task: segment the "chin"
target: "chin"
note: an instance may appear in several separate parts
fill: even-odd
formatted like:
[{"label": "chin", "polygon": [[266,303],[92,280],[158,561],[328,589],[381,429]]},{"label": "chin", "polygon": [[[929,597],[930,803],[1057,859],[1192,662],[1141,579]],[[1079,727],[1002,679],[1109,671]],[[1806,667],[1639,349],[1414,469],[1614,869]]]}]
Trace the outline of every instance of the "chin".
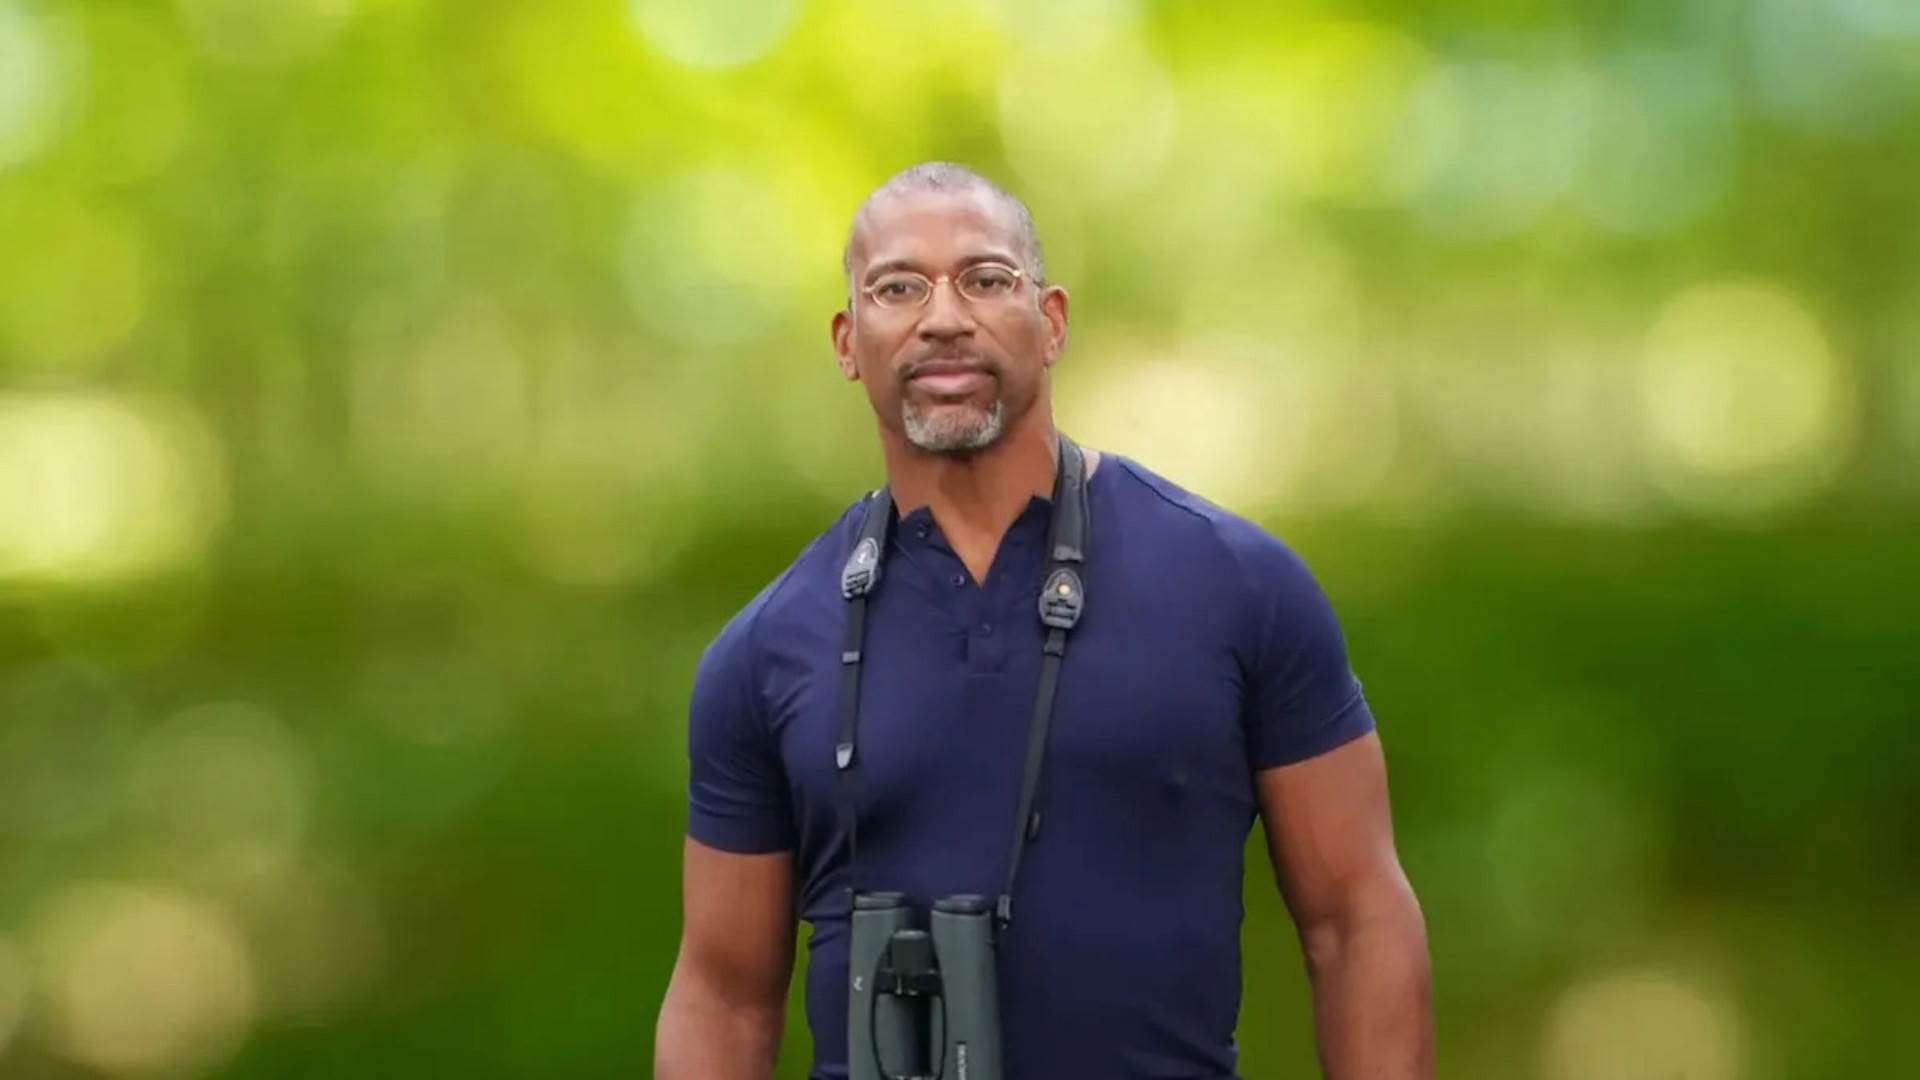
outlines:
[{"label": "chin", "polygon": [[904,429],[908,441],[917,448],[930,453],[961,455],[976,453],[994,445],[1004,432],[1005,409],[997,399],[989,408],[949,407],[925,410],[909,405],[903,406]]}]

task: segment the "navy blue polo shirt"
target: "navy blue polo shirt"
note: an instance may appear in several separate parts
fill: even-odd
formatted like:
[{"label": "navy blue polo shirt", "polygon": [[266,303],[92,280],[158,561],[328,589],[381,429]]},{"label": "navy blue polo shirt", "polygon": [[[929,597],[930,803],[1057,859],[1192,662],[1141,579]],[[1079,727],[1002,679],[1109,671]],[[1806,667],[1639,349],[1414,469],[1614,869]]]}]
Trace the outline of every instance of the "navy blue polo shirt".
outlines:
[{"label": "navy blue polo shirt", "polygon": [[[1119,455],[1106,454],[1090,481],[1085,614],[1070,638],[1058,689],[1039,806],[1045,826],[1024,855],[1010,926],[998,949],[1008,1079],[1232,1077],[1239,1002],[1243,856],[1257,809],[1254,773],[1320,755],[1374,728],[1331,607],[1299,558],[1268,533]],[[897,521],[878,590],[871,599],[860,707],[858,889],[903,891],[918,904],[953,893],[998,894],[1004,877],[1041,658],[1042,631],[1036,609],[1051,502],[1035,496],[1009,529],[986,580],[974,581],[924,507]],[[834,752],[845,603],[838,583],[861,524],[858,502],[726,626],[701,659],[691,700],[689,835],[706,845],[737,853],[794,852],[798,915],[812,926],[806,1008],[816,1047],[814,1078],[845,1076],[849,865]]]}]

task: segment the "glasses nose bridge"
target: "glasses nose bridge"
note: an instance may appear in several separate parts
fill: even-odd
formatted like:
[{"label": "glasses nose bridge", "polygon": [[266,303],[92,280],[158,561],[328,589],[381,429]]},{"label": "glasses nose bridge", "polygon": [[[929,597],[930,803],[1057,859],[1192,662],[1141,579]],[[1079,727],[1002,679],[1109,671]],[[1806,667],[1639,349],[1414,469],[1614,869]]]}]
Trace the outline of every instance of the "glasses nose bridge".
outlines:
[{"label": "glasses nose bridge", "polygon": [[942,274],[936,277],[927,278],[929,285],[921,306],[927,316],[932,316],[938,309],[941,302],[937,299],[942,283],[951,286],[953,312],[971,315],[972,301],[961,291],[958,274]]}]

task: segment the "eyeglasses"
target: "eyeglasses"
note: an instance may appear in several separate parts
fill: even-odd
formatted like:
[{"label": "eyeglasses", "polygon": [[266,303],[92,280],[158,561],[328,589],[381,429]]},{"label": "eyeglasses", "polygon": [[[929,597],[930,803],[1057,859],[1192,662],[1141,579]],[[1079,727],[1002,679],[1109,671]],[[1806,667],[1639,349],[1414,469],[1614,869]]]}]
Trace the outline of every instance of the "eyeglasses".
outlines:
[{"label": "eyeglasses", "polygon": [[926,305],[938,284],[950,281],[963,299],[978,305],[1002,301],[1017,295],[1025,275],[1022,270],[999,263],[977,263],[955,274],[931,278],[913,271],[891,271],[860,290],[876,305],[891,310],[907,310]]}]

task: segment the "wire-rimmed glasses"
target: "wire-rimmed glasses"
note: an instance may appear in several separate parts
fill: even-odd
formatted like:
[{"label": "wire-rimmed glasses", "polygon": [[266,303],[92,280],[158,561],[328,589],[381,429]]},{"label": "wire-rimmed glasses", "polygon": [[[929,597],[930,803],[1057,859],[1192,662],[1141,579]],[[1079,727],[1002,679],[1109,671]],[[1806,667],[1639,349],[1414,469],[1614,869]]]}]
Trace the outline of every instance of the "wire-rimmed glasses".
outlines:
[{"label": "wire-rimmed glasses", "polygon": [[997,262],[985,262],[971,265],[954,274],[944,274],[934,279],[907,269],[887,272],[860,290],[877,306],[892,310],[908,310],[926,305],[938,284],[951,282],[959,296],[973,304],[988,304],[1003,301],[1016,295],[1025,276],[1023,270]]}]

